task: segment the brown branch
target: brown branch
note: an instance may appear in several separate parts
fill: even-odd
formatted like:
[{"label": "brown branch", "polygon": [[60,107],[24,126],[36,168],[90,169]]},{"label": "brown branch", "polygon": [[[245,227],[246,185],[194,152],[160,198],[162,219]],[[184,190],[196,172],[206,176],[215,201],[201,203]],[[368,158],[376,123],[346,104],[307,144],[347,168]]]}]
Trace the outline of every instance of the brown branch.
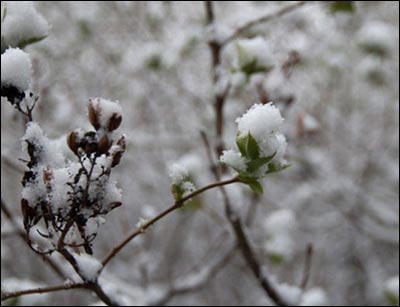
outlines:
[{"label": "brown branch", "polygon": [[[213,102],[215,111],[215,115],[216,143],[216,151],[219,157],[222,153],[224,147],[223,142],[224,114],[223,110],[224,106],[229,90],[229,85],[225,91],[214,96],[214,100]],[[218,68],[221,63],[221,53],[222,47],[221,43],[217,41],[213,36],[208,43],[211,55],[211,69],[213,85],[215,88],[220,80]],[[213,1],[205,1],[206,17],[206,23],[208,27],[213,27],[215,24],[215,15],[213,5]]]},{"label": "brown branch", "polygon": [[312,264],[313,250],[313,246],[310,242],[307,246],[306,250],[304,266],[304,270],[302,280],[300,286],[300,287],[303,291],[306,289],[310,276],[311,268]]},{"label": "brown branch", "polygon": [[185,202],[198,195],[204,192],[213,188],[221,186],[239,182],[239,178],[235,177],[228,180],[216,182],[208,185],[202,188],[197,190],[190,194],[177,201],[172,205],[151,219],[147,220],[142,226],[136,228],[130,233],[107,254],[102,261],[103,267],[121,250],[133,239],[137,236],[144,233],[146,229],[147,229],[161,219],[168,215],[172,212],[182,207]]},{"label": "brown branch", "polygon": [[77,283],[75,284],[66,284],[62,285],[43,288],[39,288],[23,290],[16,291],[10,292],[3,292],[2,290],[1,297],[1,301],[6,300],[11,298],[18,297],[25,295],[34,294],[40,294],[49,293],[53,292],[70,290],[80,288],[84,288],[87,286],[83,283]]},{"label": "brown branch", "polygon": [[[225,208],[225,214],[234,232],[237,243],[244,259],[261,286],[269,297],[279,306],[286,306],[286,304],[268,278],[264,273],[250,242],[245,232],[240,218],[232,207],[227,193],[223,186],[219,186],[222,194]],[[227,40],[221,43],[214,40],[209,40],[209,47],[212,59],[212,72],[214,87],[218,83],[219,79],[218,68],[220,61],[222,47],[231,40],[244,31],[257,23],[266,21],[275,17],[275,15],[279,16],[289,9],[287,8],[279,13],[275,13],[273,17],[270,16],[254,21],[240,28]],[[223,138],[224,117],[223,116],[223,107],[229,91],[229,89],[222,94],[217,92],[214,97],[216,140],[216,146],[215,150],[218,157],[221,154],[224,147],[222,142]],[[221,173],[224,169],[215,167],[212,158],[210,145],[204,132],[202,138],[207,151],[207,155],[216,180],[219,181],[221,177]],[[207,25],[212,28],[215,24],[215,18],[212,1],[206,1],[205,5],[207,21]],[[296,7],[300,5],[296,3]]]},{"label": "brown branch", "polygon": [[261,286],[264,290],[267,295],[279,306],[287,306],[287,304],[275,288],[272,283],[262,270],[262,266],[258,260],[255,252],[252,247],[251,243],[245,231],[242,223],[239,216],[233,210],[228,196],[225,189],[223,187],[219,187],[223,195],[226,216],[232,227],[233,228],[238,245],[244,259]]},{"label": "brown branch", "polygon": [[233,40],[237,38],[242,34],[251,28],[259,24],[268,22],[279,17],[284,15],[306,4],[308,2],[306,1],[297,1],[299,2],[289,4],[280,8],[276,11],[248,22],[243,25],[239,27],[228,37],[219,44],[223,47]]}]

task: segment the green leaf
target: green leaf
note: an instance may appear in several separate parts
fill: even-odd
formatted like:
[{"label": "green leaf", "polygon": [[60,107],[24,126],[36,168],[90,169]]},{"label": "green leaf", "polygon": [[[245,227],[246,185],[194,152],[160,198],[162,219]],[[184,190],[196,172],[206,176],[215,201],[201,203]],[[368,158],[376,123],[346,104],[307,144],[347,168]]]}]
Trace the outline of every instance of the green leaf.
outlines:
[{"label": "green leaf", "polygon": [[237,136],[236,141],[237,146],[239,150],[242,155],[243,156],[251,160],[258,159],[259,157],[260,152],[259,147],[256,140],[253,137],[249,131],[247,135],[247,136],[240,138]]},{"label": "green leaf", "polygon": [[22,49],[26,47],[28,45],[36,43],[46,38],[47,36],[46,34],[45,36],[37,37],[33,37],[29,39],[21,41],[18,42],[18,48]]},{"label": "green leaf", "polygon": [[250,160],[258,159],[259,157],[260,152],[259,147],[256,141],[253,137],[249,131],[247,138],[246,150],[247,152],[247,158],[252,159]]},{"label": "green leaf", "polygon": [[238,132],[236,139],[236,143],[239,150],[242,156],[247,157],[247,152],[246,147],[247,141],[247,137],[245,137],[239,138],[239,134]]},{"label": "green leaf", "polygon": [[263,188],[261,184],[256,180],[258,179],[248,177],[240,176],[239,179],[242,183],[249,185],[250,188],[255,192],[261,194],[263,193]]},{"label": "green leaf", "polygon": [[263,188],[261,184],[257,181],[256,180],[248,184],[253,191],[260,194],[263,194]]},{"label": "green leaf", "polygon": [[267,157],[264,157],[252,160],[247,163],[247,170],[250,174],[251,173],[255,171],[264,165],[268,163],[273,159],[276,154],[276,152],[273,153],[273,154]]},{"label": "green leaf", "polygon": [[333,13],[341,12],[348,13],[354,13],[355,10],[354,1],[333,1],[330,5],[330,11]]},{"label": "green leaf", "polygon": [[287,164],[280,167],[278,167],[272,163],[271,162],[268,166],[268,172],[267,170],[266,175],[272,173],[278,172],[288,168],[292,165],[291,164]]}]

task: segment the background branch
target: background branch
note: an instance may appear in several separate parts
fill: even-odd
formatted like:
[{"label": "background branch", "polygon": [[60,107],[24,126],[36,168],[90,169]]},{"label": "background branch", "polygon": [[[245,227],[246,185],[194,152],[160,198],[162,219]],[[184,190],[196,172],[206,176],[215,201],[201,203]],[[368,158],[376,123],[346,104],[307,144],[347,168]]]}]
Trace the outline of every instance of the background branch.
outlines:
[{"label": "background branch", "polygon": [[43,288],[39,288],[23,290],[16,291],[10,292],[6,292],[2,291],[1,296],[1,301],[6,300],[11,298],[18,297],[25,295],[34,294],[41,294],[54,292],[61,291],[65,291],[80,288],[85,288],[87,284],[83,283],[77,283],[75,284],[66,284],[62,285]]},{"label": "background branch", "polygon": [[307,3],[307,1],[300,1],[298,2],[289,4],[280,8],[276,11],[248,22],[243,25],[239,27],[227,38],[220,43],[220,46],[224,47],[226,45],[230,42],[237,38],[242,34],[251,28],[259,24],[267,22],[291,12]]}]

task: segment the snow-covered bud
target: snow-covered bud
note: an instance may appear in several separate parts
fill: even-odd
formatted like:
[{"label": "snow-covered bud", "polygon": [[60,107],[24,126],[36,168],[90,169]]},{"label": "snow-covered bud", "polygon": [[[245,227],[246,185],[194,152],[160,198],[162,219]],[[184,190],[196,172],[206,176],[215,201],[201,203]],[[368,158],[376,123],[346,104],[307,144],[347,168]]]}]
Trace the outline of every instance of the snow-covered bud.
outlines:
[{"label": "snow-covered bud", "polygon": [[267,72],[271,70],[275,65],[275,61],[272,55],[271,50],[264,38],[259,36],[251,39],[242,39],[237,41],[235,47],[234,51],[232,45],[230,55],[233,58],[232,61],[233,70],[237,72],[241,72],[248,76],[255,73],[263,72]]},{"label": "snow-covered bud", "polygon": [[171,192],[175,200],[179,200],[186,196],[195,191],[196,188],[194,184],[191,179],[188,169],[184,166],[180,164],[174,163],[168,169],[172,184],[171,187]]},{"label": "snow-covered bud", "polygon": [[[32,66],[30,58],[28,54],[22,50],[17,48],[8,48],[1,56],[1,78],[2,96],[6,96],[3,92],[3,88],[15,88],[17,92],[22,93],[30,89],[31,85]],[[9,101],[12,103],[14,101]]]},{"label": "snow-covered bud", "polygon": [[224,151],[220,159],[222,163],[231,167],[238,173],[244,183],[248,184],[256,191],[261,192],[262,188],[256,179],[261,179],[269,173],[280,171],[288,166],[284,157],[287,148],[286,137],[280,132],[283,121],[280,111],[271,103],[266,104],[255,104],[242,116],[236,119],[238,126],[236,137],[236,142],[238,151],[232,150]]},{"label": "snow-covered bud", "polygon": [[119,103],[100,98],[94,98],[90,99],[88,107],[88,116],[89,120],[95,129],[98,130],[102,128],[105,130],[110,132],[116,130],[120,125],[122,121],[122,111],[121,107]]}]

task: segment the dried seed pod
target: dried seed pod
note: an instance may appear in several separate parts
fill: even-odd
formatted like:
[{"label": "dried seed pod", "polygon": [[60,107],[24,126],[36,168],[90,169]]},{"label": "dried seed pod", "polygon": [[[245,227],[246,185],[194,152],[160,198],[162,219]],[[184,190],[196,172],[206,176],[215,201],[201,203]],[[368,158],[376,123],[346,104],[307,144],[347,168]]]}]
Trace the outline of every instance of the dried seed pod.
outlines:
[{"label": "dried seed pod", "polygon": [[98,145],[98,151],[97,151],[99,155],[101,155],[107,153],[111,146],[111,141],[110,143],[109,139],[107,135],[105,135],[99,140]]},{"label": "dried seed pod", "polygon": [[90,122],[96,130],[99,130],[101,126],[100,123],[100,111],[98,107],[97,109],[92,100],[91,99],[88,105],[88,117]]},{"label": "dried seed pod", "polygon": [[77,155],[79,146],[81,141],[79,135],[80,134],[76,131],[72,131],[67,137],[67,143],[72,152],[74,152],[75,155]]},{"label": "dried seed pod", "polygon": [[121,115],[117,113],[113,113],[109,120],[108,121],[107,127],[108,131],[113,131],[117,129],[120,125],[122,121],[122,117]]}]

